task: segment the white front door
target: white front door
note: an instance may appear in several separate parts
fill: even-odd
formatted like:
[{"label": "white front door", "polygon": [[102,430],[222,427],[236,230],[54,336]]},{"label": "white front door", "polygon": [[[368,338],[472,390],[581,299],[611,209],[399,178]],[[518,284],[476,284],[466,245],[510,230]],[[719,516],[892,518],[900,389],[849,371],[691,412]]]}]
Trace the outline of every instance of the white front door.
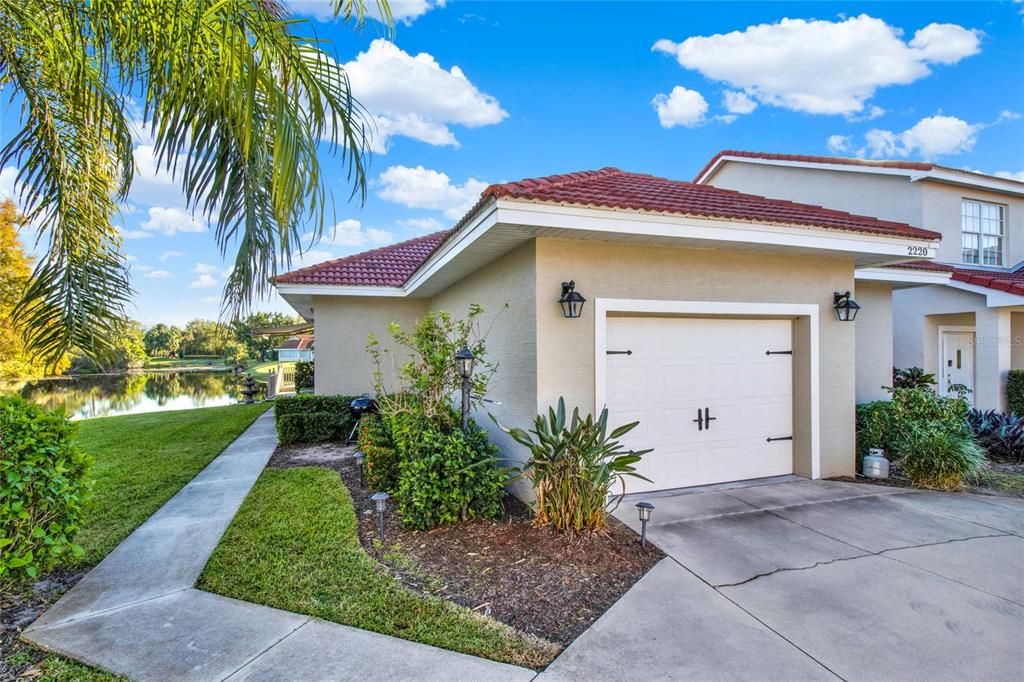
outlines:
[{"label": "white front door", "polygon": [[953,385],[965,385],[971,392],[973,397],[974,383],[975,345],[974,341],[975,335],[973,331],[941,331],[942,335],[939,382],[939,391],[945,395],[956,395],[955,391],[950,390]]},{"label": "white front door", "polygon": [[792,355],[792,325],[790,320],[623,317],[607,318],[607,399],[610,428],[637,420],[640,424],[622,439],[630,449],[655,449],[640,462],[639,471],[653,482],[627,480],[627,492],[675,488],[788,474],[792,472]]}]

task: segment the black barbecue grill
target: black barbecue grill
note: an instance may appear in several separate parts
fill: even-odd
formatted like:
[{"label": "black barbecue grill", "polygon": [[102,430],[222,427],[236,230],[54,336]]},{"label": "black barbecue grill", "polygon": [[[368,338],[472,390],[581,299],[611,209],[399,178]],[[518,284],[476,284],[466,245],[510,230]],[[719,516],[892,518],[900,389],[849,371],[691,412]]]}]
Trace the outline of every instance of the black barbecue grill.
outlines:
[{"label": "black barbecue grill", "polygon": [[352,443],[362,417],[366,415],[376,414],[379,409],[379,404],[368,394],[364,394],[350,402],[350,413],[355,423],[350,433],[347,444]]}]

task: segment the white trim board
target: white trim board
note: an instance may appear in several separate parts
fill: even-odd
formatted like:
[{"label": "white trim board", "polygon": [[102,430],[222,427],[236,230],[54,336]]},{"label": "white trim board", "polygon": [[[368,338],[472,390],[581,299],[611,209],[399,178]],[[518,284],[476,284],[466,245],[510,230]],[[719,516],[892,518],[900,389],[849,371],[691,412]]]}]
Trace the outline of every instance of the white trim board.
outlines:
[{"label": "white trim board", "polygon": [[855,270],[855,281],[876,281],[906,284],[921,284],[925,285],[936,284],[947,284],[952,276],[952,272],[932,271],[913,269],[881,268],[860,268]]},{"label": "white trim board", "polygon": [[594,303],[595,331],[595,410],[603,409],[607,402],[606,354],[607,348],[607,318],[609,313],[644,313],[686,316],[771,317],[786,318],[809,317],[810,343],[810,428],[811,478],[816,479],[821,476],[820,451],[820,340],[819,321],[820,307],[814,304],[765,303],[694,301],[597,298]]},{"label": "white trim board", "polygon": [[952,288],[969,292],[984,296],[986,300],[986,307],[992,308],[996,307],[1017,306],[1024,306],[1024,296],[1014,294],[951,279],[946,285]]}]

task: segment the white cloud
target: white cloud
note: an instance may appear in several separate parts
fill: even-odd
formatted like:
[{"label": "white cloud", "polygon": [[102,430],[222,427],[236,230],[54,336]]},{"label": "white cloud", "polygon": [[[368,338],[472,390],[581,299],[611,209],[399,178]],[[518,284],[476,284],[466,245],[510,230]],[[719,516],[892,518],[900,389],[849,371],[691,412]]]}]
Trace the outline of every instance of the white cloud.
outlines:
[{"label": "white cloud", "polygon": [[414,218],[397,221],[400,225],[423,231],[440,231],[445,225],[438,220],[430,217]]},{"label": "white cloud", "polygon": [[726,34],[690,37],[679,43],[666,39],[658,40],[651,49],[674,56],[681,66],[740,90],[759,103],[815,114],[859,115],[878,88],[913,82],[930,74],[929,64],[952,64],[979,51],[980,32],[952,24],[931,24],[917,31],[909,42],[903,42],[901,30],[866,14],[840,21],[805,20],[785,18],[776,23],[756,25]]},{"label": "white cloud", "polygon": [[1024,182],[1024,170],[1015,172],[1011,171],[999,171],[995,173],[997,177]]},{"label": "white cloud", "polygon": [[377,194],[383,199],[411,208],[443,211],[445,217],[452,219],[459,219],[477,202],[482,192],[489,184],[471,177],[460,185],[452,182],[447,174],[419,166],[414,168],[399,165],[390,167],[379,176],[378,181],[381,187]]},{"label": "white cloud", "polygon": [[9,199],[16,200],[18,191],[16,180],[18,173],[18,168],[11,166],[5,166],[0,171],[0,201]]},{"label": "white cloud", "polygon": [[165,270],[159,270],[156,269],[148,271],[145,275],[146,278],[158,278],[156,279],[166,278],[170,276],[169,272]]},{"label": "white cloud", "polygon": [[660,124],[664,128],[671,128],[679,125],[691,127],[704,123],[708,107],[706,100],[700,93],[681,86],[675,86],[668,95],[660,93],[653,98],[651,102],[657,113]]},{"label": "white cloud", "polygon": [[877,105],[871,105],[866,111],[858,115],[847,115],[846,118],[851,122],[859,122],[870,121],[879,118],[887,113],[887,110]]},{"label": "white cloud", "polygon": [[359,220],[350,219],[340,221],[325,233],[318,243],[342,246],[359,246],[367,244],[382,245],[390,243],[394,240],[393,234],[387,231],[373,228],[364,228]]},{"label": "white cloud", "polygon": [[130,240],[150,238],[154,236],[152,232],[142,230],[120,229],[121,239]]},{"label": "white cloud", "polygon": [[[446,0],[394,0],[388,3],[394,21],[408,26],[432,9],[445,7]],[[312,17],[320,21],[329,21],[334,19],[333,0],[285,0],[285,5],[295,14]],[[381,17],[377,3],[371,0],[366,6],[367,17],[380,21]],[[344,19],[343,12],[338,20]]]},{"label": "white cloud", "polygon": [[866,153],[874,158],[917,155],[927,159],[970,151],[975,145],[979,131],[986,126],[978,124],[970,124],[956,117],[941,115],[936,115],[922,119],[912,127],[902,132],[874,129],[865,134],[866,146]]},{"label": "white cloud", "polygon": [[835,134],[829,136],[826,141],[826,145],[829,151],[833,153],[840,153],[847,152],[851,149],[852,137],[845,135]]},{"label": "white cloud", "polygon": [[757,106],[757,102],[743,91],[725,91],[723,97],[723,105],[727,111],[733,114],[748,114],[753,112]]},{"label": "white cloud", "polygon": [[449,125],[460,125],[471,128],[496,124],[508,116],[496,98],[480,91],[456,65],[445,71],[431,54],[423,53],[412,56],[385,39],[377,38],[353,60],[344,65],[355,97],[373,116],[377,129],[372,135],[371,146],[375,152],[386,153],[391,136],[401,135],[434,145],[458,146],[458,142]]},{"label": "white cloud", "polygon": [[214,276],[219,276],[223,274],[221,269],[216,266],[198,261],[194,267],[196,273]]},{"label": "white cloud", "polygon": [[161,263],[165,263],[172,258],[184,256],[185,254],[181,252],[177,251],[170,250],[162,253],[158,258]]},{"label": "white cloud", "polygon": [[218,286],[218,282],[212,275],[205,273],[200,273],[196,279],[192,281],[189,285],[190,288],[214,288]]},{"label": "white cloud", "polygon": [[141,224],[143,230],[162,233],[169,236],[182,232],[193,233],[206,231],[206,224],[201,220],[179,208],[155,206],[148,209],[149,219]]}]

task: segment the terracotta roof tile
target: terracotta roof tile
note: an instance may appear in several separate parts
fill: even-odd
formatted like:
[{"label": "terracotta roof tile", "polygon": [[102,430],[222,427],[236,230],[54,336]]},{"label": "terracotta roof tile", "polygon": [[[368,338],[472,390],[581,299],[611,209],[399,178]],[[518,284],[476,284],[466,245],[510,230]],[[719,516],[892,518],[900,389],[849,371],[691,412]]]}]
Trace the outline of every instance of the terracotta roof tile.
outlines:
[{"label": "terracotta roof tile", "polygon": [[986,270],[961,267],[931,262],[924,261],[899,264],[890,267],[904,269],[916,269],[946,272],[950,272],[952,280],[1014,294],[1024,296],[1024,268],[1015,272]]},{"label": "terracotta roof tile", "polygon": [[478,203],[453,229],[340,259],[329,261],[278,276],[274,282],[284,284],[401,287],[416,270],[490,198],[507,198],[531,201],[688,215],[697,217],[804,226],[897,237],[940,239],[938,233],[907,225],[815,206],[745,194],[716,187],[605,168],[600,170],[563,174],[492,185],[484,190]]},{"label": "terracotta roof tile", "polygon": [[297,335],[288,339],[280,345],[277,349],[292,350],[290,349],[305,350],[313,348],[314,339],[313,335]]},{"label": "terracotta roof tile", "polygon": [[451,234],[450,229],[422,237],[339,259],[328,261],[287,273],[274,278],[275,283],[355,286],[400,287],[415,271],[441,244]]},{"label": "terracotta roof tile", "polygon": [[594,171],[586,171],[493,185],[484,190],[484,196],[645,211],[777,224],[798,225],[899,237],[939,239],[941,234],[901,223],[881,220],[817,206],[763,197],[710,186],[621,171],[612,167]]}]

